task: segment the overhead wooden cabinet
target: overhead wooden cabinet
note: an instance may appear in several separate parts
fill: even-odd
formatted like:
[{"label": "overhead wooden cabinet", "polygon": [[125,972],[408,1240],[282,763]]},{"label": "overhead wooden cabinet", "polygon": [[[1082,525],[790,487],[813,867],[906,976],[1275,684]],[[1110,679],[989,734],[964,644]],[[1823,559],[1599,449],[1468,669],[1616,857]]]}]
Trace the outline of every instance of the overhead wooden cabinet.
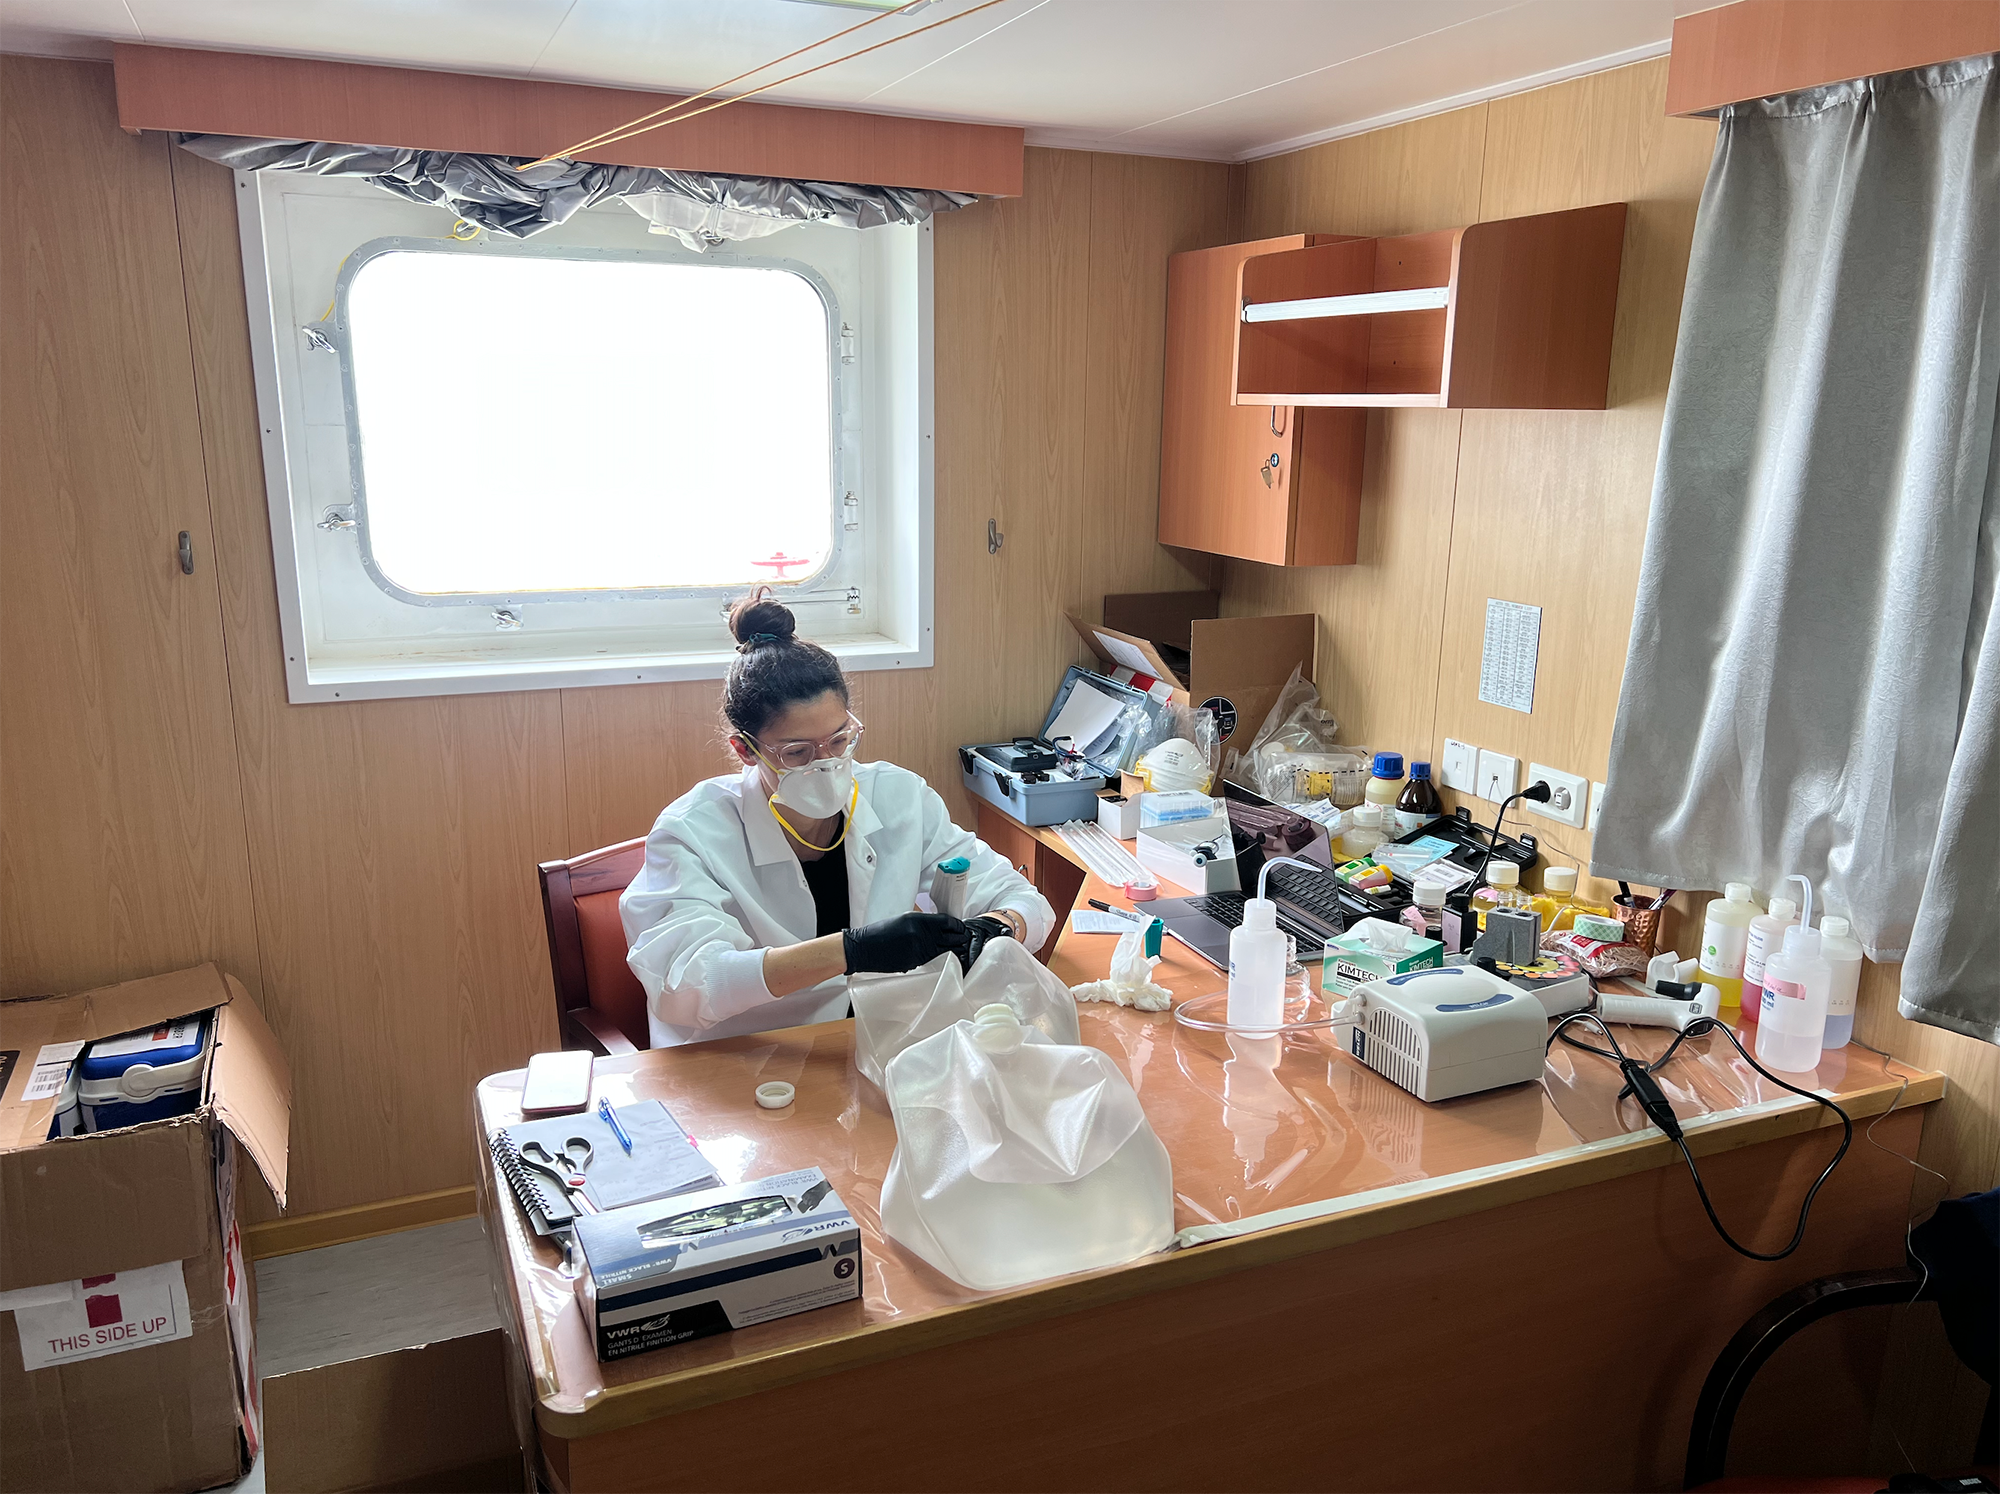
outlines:
[{"label": "overhead wooden cabinet", "polygon": [[1158,539],[1164,544],[1285,566],[1347,565],[1356,561],[1366,416],[1361,410],[1294,410],[1289,401],[1252,405],[1235,403],[1235,363],[1244,264],[1253,257],[1345,242],[1328,236],[1294,235],[1177,254],[1169,259]]},{"label": "overhead wooden cabinet", "polygon": [[1256,249],[1242,263],[1233,398],[1254,408],[1274,405],[1561,409],[1605,409],[1627,205],[1611,203],[1400,237],[1335,239]]}]

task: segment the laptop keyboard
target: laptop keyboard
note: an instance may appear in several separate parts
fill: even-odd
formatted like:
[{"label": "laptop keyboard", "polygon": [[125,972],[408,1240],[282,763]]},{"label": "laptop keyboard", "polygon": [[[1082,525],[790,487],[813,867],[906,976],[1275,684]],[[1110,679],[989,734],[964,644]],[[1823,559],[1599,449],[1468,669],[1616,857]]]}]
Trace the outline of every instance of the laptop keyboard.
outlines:
[{"label": "laptop keyboard", "polygon": [[[1279,866],[1270,871],[1269,885],[1277,905],[1278,928],[1292,936],[1303,954],[1315,954],[1330,932],[1343,931],[1353,917],[1368,916],[1367,911],[1351,907],[1342,901],[1340,884],[1332,872],[1312,874],[1293,867]],[[1232,929],[1242,925],[1245,895],[1239,892],[1225,892],[1189,897],[1186,904]],[[1312,928],[1293,915],[1297,910],[1317,921],[1322,927]]]}]

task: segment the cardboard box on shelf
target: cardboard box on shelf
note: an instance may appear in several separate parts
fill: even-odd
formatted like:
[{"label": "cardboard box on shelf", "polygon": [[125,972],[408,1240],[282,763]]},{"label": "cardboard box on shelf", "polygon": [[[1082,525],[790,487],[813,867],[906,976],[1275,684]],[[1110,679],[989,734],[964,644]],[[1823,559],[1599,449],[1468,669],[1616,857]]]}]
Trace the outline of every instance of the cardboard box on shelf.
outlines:
[{"label": "cardboard box on shelf", "polygon": [[1247,747],[1296,666],[1310,679],[1314,671],[1318,621],[1314,614],[1222,618],[1215,592],[1164,592],[1106,595],[1101,625],[1070,612],[1068,619],[1107,673],[1145,688],[1154,680],[1164,686],[1175,703],[1215,711],[1224,746]]},{"label": "cardboard box on shelf", "polygon": [[[276,1040],[239,982],[206,965],[82,993],[0,1002],[0,1198],[0,1490],[197,1489],[234,1481],[246,1473],[262,1436],[253,1346],[254,1292],[243,1253],[235,1199],[236,1149],[246,1152],[280,1203],[285,1199],[291,1076]],[[63,1076],[83,1044],[211,1009],[217,1013],[200,1106],[195,1112],[119,1130],[47,1139]]]}]

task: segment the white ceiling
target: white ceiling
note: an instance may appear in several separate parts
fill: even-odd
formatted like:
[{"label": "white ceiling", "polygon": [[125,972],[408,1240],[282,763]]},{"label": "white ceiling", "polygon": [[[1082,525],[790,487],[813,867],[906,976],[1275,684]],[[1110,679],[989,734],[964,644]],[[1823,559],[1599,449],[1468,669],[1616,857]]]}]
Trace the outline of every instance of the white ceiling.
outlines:
[{"label": "white ceiling", "polygon": [[[765,99],[1026,126],[1030,143],[1225,160],[1248,159],[1665,52],[1673,18],[1718,0],[1006,0],[964,19],[772,91]],[[865,19],[865,13],[797,0],[0,0],[0,49],[102,57],[113,40],[289,54],[676,91],[698,90]],[[885,18],[855,37],[752,80],[749,86],[972,9],[979,0],[939,0],[914,16]]]}]

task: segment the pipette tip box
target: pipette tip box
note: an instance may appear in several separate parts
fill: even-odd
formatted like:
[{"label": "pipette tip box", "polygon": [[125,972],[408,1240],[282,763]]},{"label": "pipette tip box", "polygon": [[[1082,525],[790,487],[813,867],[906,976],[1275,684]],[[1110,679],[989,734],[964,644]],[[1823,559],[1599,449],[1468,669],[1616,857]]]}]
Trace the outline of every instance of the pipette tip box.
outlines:
[{"label": "pipette tip box", "polygon": [[600,1360],[611,1360],[860,1297],[861,1240],[857,1223],[819,1168],[808,1169],[583,1216],[574,1223],[574,1240],[584,1260],[575,1287]]}]

